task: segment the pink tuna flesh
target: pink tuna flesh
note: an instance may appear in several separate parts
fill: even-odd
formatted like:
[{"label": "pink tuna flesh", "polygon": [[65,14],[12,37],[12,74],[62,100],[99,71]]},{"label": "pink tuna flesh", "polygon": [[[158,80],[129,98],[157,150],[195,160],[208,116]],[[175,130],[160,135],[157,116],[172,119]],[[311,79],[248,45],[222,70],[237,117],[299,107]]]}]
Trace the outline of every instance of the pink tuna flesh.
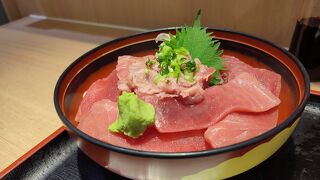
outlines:
[{"label": "pink tuna flesh", "polygon": [[[272,97],[265,88],[272,92],[275,96],[279,96],[281,85],[281,76],[269,70],[254,68],[231,56],[225,56],[227,70],[224,72],[228,74],[227,84],[213,87],[204,90],[205,100],[196,105],[187,105],[181,102],[182,97],[176,98],[159,98],[159,96],[145,94],[141,93],[141,97],[155,105],[157,112],[156,128],[152,127],[147,130],[143,136],[137,139],[132,139],[119,134],[114,134],[106,129],[118,116],[118,111],[116,103],[117,98],[120,93],[117,87],[118,78],[128,82],[118,86],[130,90],[135,87],[126,69],[133,65],[127,62],[138,62],[134,67],[139,69],[139,62],[142,62],[140,57],[132,58],[132,56],[122,56],[119,60],[117,67],[117,71],[113,71],[108,77],[94,82],[86,92],[80,105],[76,118],[76,120],[80,122],[78,127],[89,135],[101,140],[118,146],[149,151],[176,152],[193,151],[204,150],[209,148],[208,144],[215,148],[234,144],[256,136],[276,126],[278,113],[278,109],[279,99]],[[206,71],[202,71],[205,75],[200,76],[206,81],[208,77]],[[257,96],[253,94],[257,91],[261,91],[264,94]],[[205,128],[210,126],[204,135]],[[144,63],[140,63],[142,68]],[[168,133],[169,132],[179,132],[177,133]],[[120,61],[123,57],[124,61]],[[234,93],[231,97],[230,93]],[[212,102],[220,102],[217,104]],[[159,133],[158,131],[166,133]]]},{"label": "pink tuna flesh", "polygon": [[[257,113],[232,113],[227,116],[217,123],[209,127],[206,131],[204,135],[207,141],[213,148],[217,148],[239,143],[241,142],[257,136],[273,128],[277,125],[278,113],[279,109],[276,107],[265,112]],[[279,97],[280,93],[281,85],[281,76],[278,74],[268,70],[262,69],[254,68],[242,62],[238,59],[234,57],[228,56],[223,56],[226,60],[226,67],[228,75],[229,80],[235,78],[237,73],[248,72],[253,75],[267,88],[276,96]]]},{"label": "pink tuna flesh", "polygon": [[222,58],[225,59],[225,66],[226,71],[223,72],[227,74],[227,81],[229,81],[233,79],[243,72],[246,72],[252,75],[257,78],[260,82],[270,90],[275,93],[276,96],[279,96],[281,85],[281,76],[278,74],[272,71],[265,69],[255,68],[241,61],[237,58],[232,56],[224,55],[223,54]]},{"label": "pink tuna flesh", "polygon": [[139,150],[147,151],[166,152],[178,152],[199,151],[209,149],[210,146],[207,144],[203,136],[205,130],[199,130],[186,132],[176,133],[165,133],[167,134],[160,133],[153,127],[148,128],[140,138],[136,139],[131,138],[117,133],[113,133],[108,130],[108,126],[117,119],[118,115],[118,110],[117,103],[107,99],[103,99],[93,104],[89,112],[80,122],[78,126],[80,130],[93,137],[100,140],[117,146]]},{"label": "pink tuna flesh", "polygon": [[240,142],[244,141],[257,136],[271,129],[276,126],[277,122],[278,112],[278,107],[265,112],[255,113],[233,113],[227,116],[219,122],[209,127],[206,131],[204,135],[208,143],[214,148],[218,148],[239,143]]},{"label": "pink tuna flesh", "polygon": [[[122,91],[130,91],[134,92],[140,96],[147,95],[154,95],[160,98],[173,97],[181,97],[181,98],[185,104],[194,104],[198,103],[203,100],[204,87],[209,78],[215,70],[213,69],[201,64],[199,60],[197,59],[194,61],[200,66],[194,77],[194,81],[192,82],[185,80],[183,74],[181,74],[178,80],[172,77],[168,77],[162,80],[156,80],[159,74],[159,65],[154,56],[135,57],[131,56],[119,56],[118,59],[118,63],[116,68],[118,73],[119,82],[118,83],[118,88]],[[151,68],[146,68],[146,62],[148,59],[153,60],[154,63]]]},{"label": "pink tuna flesh", "polygon": [[84,94],[83,99],[80,104],[79,107],[78,111],[75,118],[76,121],[81,121],[81,118],[87,114],[91,107],[93,103],[106,98],[111,100],[112,101],[117,101],[118,96],[120,95],[120,91],[118,90],[117,85],[118,79],[116,70],[113,70],[109,76],[105,78],[101,79],[98,80],[93,83]]},{"label": "pink tuna flesh", "polygon": [[204,100],[196,105],[185,105],[177,99],[173,98],[160,99],[154,96],[146,96],[142,98],[154,105],[157,113],[155,125],[158,131],[164,133],[204,129],[215,123],[216,123],[230,113],[235,112],[263,112],[279,105],[280,101],[279,98],[274,95],[254,77],[246,73],[240,73],[237,77],[225,84],[218,86],[214,86],[206,89],[204,95]]}]

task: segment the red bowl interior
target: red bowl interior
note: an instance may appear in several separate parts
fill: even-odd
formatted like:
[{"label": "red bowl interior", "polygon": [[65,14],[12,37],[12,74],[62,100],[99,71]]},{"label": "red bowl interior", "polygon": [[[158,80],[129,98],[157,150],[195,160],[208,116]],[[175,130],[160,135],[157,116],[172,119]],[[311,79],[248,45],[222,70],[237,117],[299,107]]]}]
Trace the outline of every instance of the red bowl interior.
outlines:
[{"label": "red bowl interior", "polygon": [[[296,58],[283,49],[278,47],[271,43],[245,34],[222,30],[208,29],[214,33],[215,38],[221,40],[221,46],[224,50],[224,54],[233,55],[248,63],[255,67],[270,69],[282,75],[282,87],[280,95],[281,101],[278,122],[278,127],[256,138],[253,141],[249,140],[245,143],[237,144],[243,146],[261,141],[276,134],[289,125],[301,114],[309,96],[309,80],[306,71]],[[117,56],[128,54],[130,55],[141,56],[154,53],[157,45],[154,41],[155,37],[161,32],[169,33],[175,33],[174,29],[165,29],[163,30],[157,30],[115,40],[100,46],[83,55],[67,68],[58,81],[55,92],[55,103],[56,109],[60,117],[67,127],[81,136],[83,136],[76,128],[77,123],[74,119],[80,103],[82,99],[82,95],[95,80],[105,77],[115,68]],[[99,145],[110,147],[107,143],[97,141]],[[223,151],[225,148],[218,148]]]}]

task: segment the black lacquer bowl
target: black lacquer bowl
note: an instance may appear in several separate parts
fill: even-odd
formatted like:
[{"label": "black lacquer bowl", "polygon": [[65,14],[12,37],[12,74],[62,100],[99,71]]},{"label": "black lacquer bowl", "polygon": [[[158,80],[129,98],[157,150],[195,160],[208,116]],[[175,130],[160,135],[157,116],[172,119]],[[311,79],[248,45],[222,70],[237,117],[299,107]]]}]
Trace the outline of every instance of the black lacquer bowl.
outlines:
[{"label": "black lacquer bowl", "polygon": [[160,33],[176,33],[173,28],[151,31],[114,40],[97,47],[81,56],[64,71],[57,83],[54,94],[54,100],[56,111],[73,139],[77,142],[80,149],[92,159],[102,166],[123,176],[136,179],[220,179],[230,177],[243,172],[257,165],[269,157],[283,145],[292,133],[299,121],[309,96],[310,87],[308,75],[299,61],[287,51],[269,42],[246,34],[224,30],[208,29],[221,43],[221,47],[226,55],[233,55],[253,66],[270,69],[282,75],[282,86],[280,96],[281,102],[279,110],[278,126],[259,136],[237,144],[221,148],[195,152],[168,153],[148,152],[114,146],[91,137],[76,128],[77,123],[74,119],[84,91],[97,79],[105,77],[115,68],[117,57],[121,55],[130,55],[141,56],[154,53],[158,46],[153,39]]}]

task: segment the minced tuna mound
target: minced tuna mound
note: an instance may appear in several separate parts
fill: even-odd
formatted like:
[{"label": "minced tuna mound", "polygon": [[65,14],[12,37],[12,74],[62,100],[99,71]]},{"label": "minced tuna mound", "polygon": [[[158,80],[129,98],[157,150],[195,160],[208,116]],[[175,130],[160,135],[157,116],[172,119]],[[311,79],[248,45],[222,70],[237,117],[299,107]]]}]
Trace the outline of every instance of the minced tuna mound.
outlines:
[{"label": "minced tuna mound", "polygon": [[[185,104],[194,104],[199,102],[203,100],[204,91],[205,85],[211,75],[214,71],[214,69],[201,64],[199,60],[196,60],[196,64],[199,66],[199,70],[195,75],[193,82],[189,82],[183,77],[183,73],[178,79],[174,78],[167,78],[164,80],[160,80],[156,82],[159,71],[158,63],[155,59],[155,56],[136,57],[130,56],[119,56],[118,59],[118,64],[116,68],[118,75],[119,80],[118,83],[118,89],[121,91],[125,91],[134,92],[140,96],[149,95],[153,95],[162,99],[169,97],[181,98]],[[146,61],[149,59],[154,60],[155,64],[150,68],[146,69]]]}]

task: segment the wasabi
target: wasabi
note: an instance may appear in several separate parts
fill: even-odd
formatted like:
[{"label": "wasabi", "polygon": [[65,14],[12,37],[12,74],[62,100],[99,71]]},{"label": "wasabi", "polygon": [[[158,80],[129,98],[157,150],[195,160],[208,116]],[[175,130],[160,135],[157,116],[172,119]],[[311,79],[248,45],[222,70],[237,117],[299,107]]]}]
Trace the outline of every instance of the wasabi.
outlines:
[{"label": "wasabi", "polygon": [[118,119],[109,126],[109,130],[116,133],[122,133],[128,136],[133,138],[137,138],[143,134],[146,129],[154,123],[155,119],[155,109],[151,104],[147,103],[142,100],[138,98],[138,96],[133,93],[129,93],[124,91],[121,96],[118,97],[118,103],[119,115]]}]

